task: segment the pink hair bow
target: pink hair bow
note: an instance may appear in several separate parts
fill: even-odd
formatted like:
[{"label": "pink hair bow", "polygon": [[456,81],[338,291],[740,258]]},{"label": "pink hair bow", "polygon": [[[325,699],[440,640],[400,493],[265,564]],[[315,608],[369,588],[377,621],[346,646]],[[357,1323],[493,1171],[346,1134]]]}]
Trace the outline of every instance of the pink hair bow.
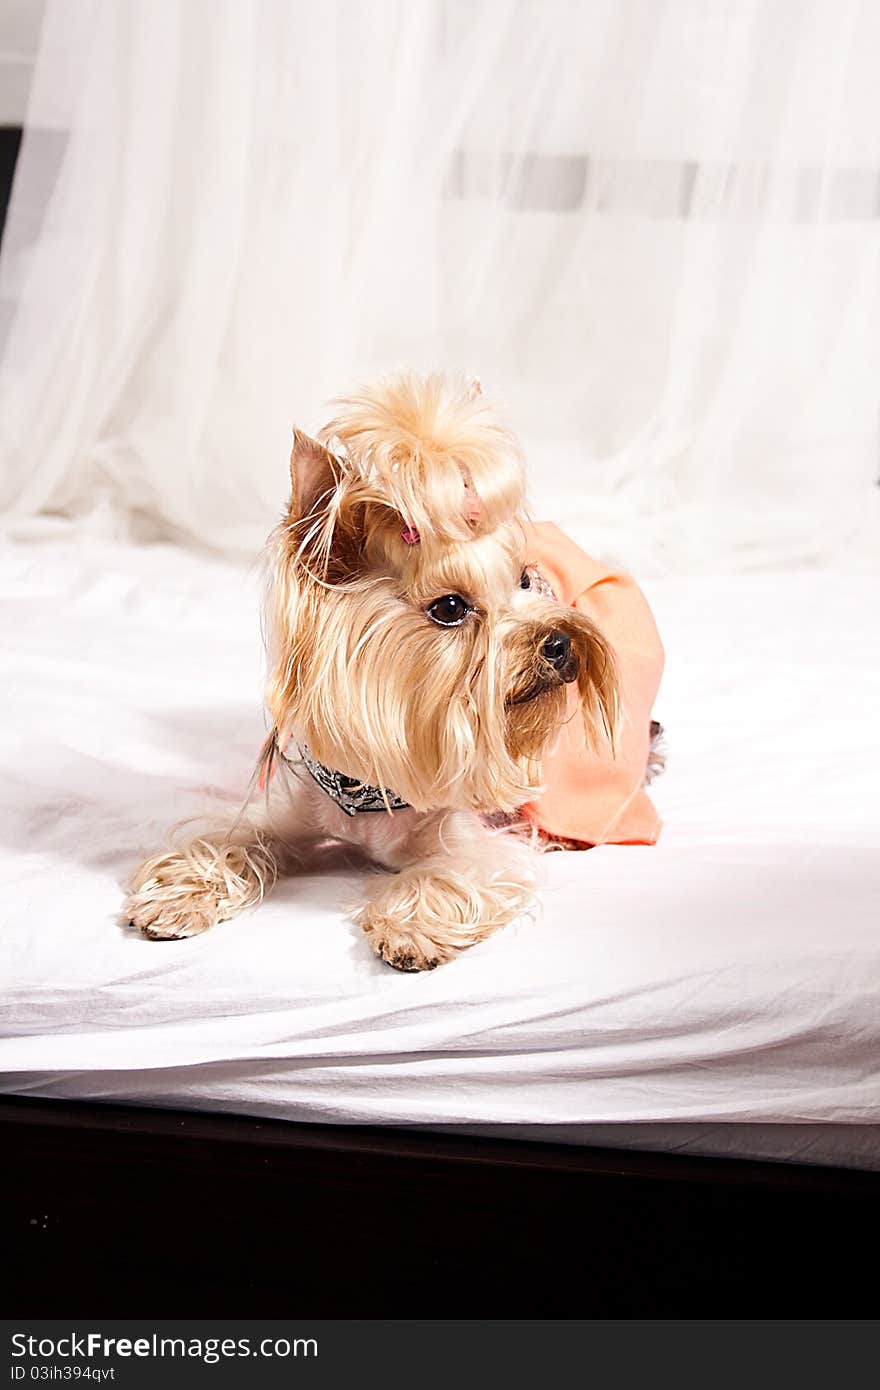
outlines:
[{"label": "pink hair bow", "polygon": [[[466,503],[464,511],[465,520],[474,524],[480,520],[480,498],[468,484],[466,490]],[[416,527],[408,526],[400,533],[403,540],[409,547],[420,543],[420,534]]]}]

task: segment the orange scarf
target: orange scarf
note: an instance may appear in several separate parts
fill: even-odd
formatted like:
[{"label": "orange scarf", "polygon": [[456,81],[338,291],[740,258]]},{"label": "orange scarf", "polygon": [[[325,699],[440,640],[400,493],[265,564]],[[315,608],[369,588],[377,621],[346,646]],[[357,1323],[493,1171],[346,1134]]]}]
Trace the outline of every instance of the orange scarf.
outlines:
[{"label": "orange scarf", "polygon": [[586,846],[601,844],[654,844],[662,824],[643,786],[649,749],[651,712],[664,666],[663,648],[648,603],[632,578],[597,564],[551,522],[532,524],[528,530],[529,559],[552,586],[558,602],[569,604],[591,617],[615,652],[620,683],[622,715],[614,756],[609,745],[597,752],[589,748],[577,709],[576,688],[571,689],[572,717],[543,761],[544,792],[522,809],[530,821],[546,834]]}]

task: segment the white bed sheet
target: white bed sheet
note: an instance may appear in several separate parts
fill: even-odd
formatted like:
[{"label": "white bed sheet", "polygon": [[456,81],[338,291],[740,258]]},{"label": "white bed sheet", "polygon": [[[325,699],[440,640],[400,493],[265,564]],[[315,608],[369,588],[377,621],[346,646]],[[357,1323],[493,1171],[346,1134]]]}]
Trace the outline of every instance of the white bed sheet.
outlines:
[{"label": "white bed sheet", "polygon": [[540,912],[429,975],[399,975],[377,961],[345,914],[360,877],[349,868],[283,882],[259,911],[190,941],[152,944],[117,923],[122,878],[141,852],[155,847],[173,821],[203,809],[208,793],[237,801],[263,735],[257,573],[174,549],[58,539],[6,544],[0,557],[4,715],[1,725],[2,1090],[16,1092],[222,1109],[316,1121],[475,1127],[556,1139],[880,1166],[880,828],[877,749],[880,718],[880,579],[815,571],[655,581],[646,585],[667,647],[668,667],[657,710],[669,733],[670,766],[655,790],[666,828],[657,848],[621,847],[547,856]]}]

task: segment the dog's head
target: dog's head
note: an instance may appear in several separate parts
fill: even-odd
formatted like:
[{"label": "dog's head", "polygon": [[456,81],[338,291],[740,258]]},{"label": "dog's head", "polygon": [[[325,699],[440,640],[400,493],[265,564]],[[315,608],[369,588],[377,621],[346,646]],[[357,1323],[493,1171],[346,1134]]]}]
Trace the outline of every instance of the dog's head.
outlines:
[{"label": "dog's head", "polygon": [[317,760],[365,783],[390,788],[415,808],[464,807],[483,811],[515,809],[539,788],[541,755],[572,711],[573,690],[591,738],[606,737],[614,728],[616,689],[611,652],[587,617],[546,597],[528,564],[523,513],[523,468],[517,448],[473,384],[431,377],[395,379],[344,403],[317,441],[296,431],[291,461],[292,496],[288,515],[276,534],[270,600],[272,639],[268,703],[276,728],[306,741]]}]

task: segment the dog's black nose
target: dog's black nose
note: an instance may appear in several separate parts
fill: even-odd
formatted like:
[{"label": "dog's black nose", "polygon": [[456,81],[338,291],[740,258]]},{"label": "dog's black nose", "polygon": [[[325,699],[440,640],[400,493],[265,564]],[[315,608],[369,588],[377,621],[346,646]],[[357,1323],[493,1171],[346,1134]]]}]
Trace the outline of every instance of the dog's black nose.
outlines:
[{"label": "dog's black nose", "polygon": [[554,628],[548,635],[540,649],[541,655],[554,669],[561,671],[566,665],[569,659],[571,651],[571,641],[568,635]]}]

